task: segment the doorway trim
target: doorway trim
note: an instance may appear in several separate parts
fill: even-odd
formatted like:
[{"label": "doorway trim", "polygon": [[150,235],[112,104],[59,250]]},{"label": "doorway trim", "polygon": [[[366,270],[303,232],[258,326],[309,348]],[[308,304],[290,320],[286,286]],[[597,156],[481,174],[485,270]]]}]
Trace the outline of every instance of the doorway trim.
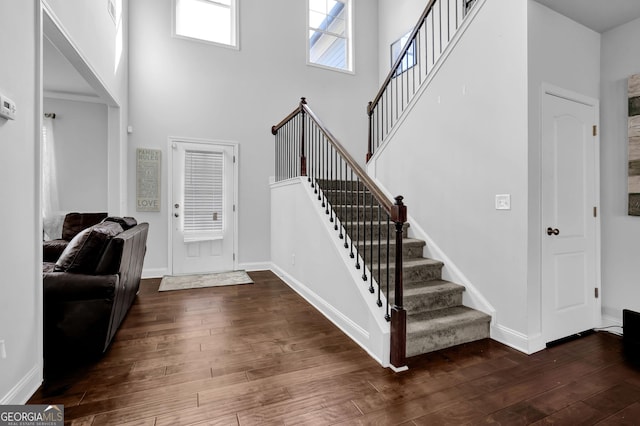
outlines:
[{"label": "doorway trim", "polygon": [[[596,327],[601,325],[602,319],[601,306],[602,302],[601,261],[601,218],[600,171],[600,100],[547,83],[542,83],[540,94],[540,119],[538,125],[540,129],[540,135],[537,142],[541,153],[543,143],[542,138],[543,113],[544,97],[550,95],[586,105],[594,108],[596,132],[594,139],[594,179],[595,206],[597,210],[595,222],[595,285],[600,294],[596,299],[594,309],[594,323]],[[538,266],[540,279],[540,309],[539,313],[540,323],[540,332],[538,341],[535,345],[542,349],[548,340],[548,334],[543,326],[543,293],[544,286],[542,281],[543,255],[542,251],[544,238],[543,231],[544,227],[542,211],[543,185],[542,187],[543,168],[542,155],[540,155],[538,170],[539,180],[538,184],[540,189],[538,203],[539,210],[538,237],[539,257],[540,261]]]},{"label": "doorway trim", "polygon": [[233,230],[233,242],[234,248],[233,269],[237,271],[238,267],[238,217],[239,206],[238,203],[239,182],[238,178],[239,174],[239,143],[232,141],[187,137],[169,136],[167,144],[167,193],[167,199],[165,204],[167,208],[167,230],[168,234],[167,257],[168,262],[167,269],[169,275],[173,275],[173,222],[171,216],[173,210],[172,205],[173,187],[173,162],[172,147],[174,143],[186,142],[187,143],[207,145],[220,145],[233,147],[235,154],[235,163],[233,175],[234,185],[233,201],[235,208],[233,212],[234,223]]}]

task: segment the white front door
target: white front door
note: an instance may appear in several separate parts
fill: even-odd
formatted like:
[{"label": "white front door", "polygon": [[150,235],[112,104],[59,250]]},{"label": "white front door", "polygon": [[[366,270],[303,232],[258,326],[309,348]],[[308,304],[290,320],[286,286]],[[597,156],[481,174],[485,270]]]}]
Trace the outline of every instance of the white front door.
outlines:
[{"label": "white front door", "polygon": [[218,272],[234,270],[235,264],[235,234],[235,145],[177,140],[171,140],[172,168],[170,219],[172,234],[172,275]]},{"label": "white front door", "polygon": [[594,126],[598,121],[597,102],[578,101],[546,92],[543,99],[542,122],[542,315],[542,333],[546,343],[599,326],[599,316],[596,289],[599,285],[597,259],[597,221],[595,208],[598,204],[597,195],[597,140]]}]

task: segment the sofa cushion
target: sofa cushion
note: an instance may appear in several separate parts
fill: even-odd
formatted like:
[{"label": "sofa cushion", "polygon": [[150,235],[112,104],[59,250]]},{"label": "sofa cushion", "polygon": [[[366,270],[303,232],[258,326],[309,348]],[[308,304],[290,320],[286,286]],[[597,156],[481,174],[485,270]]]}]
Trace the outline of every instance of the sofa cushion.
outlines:
[{"label": "sofa cushion", "polygon": [[115,222],[120,224],[125,231],[137,225],[137,222],[135,218],[131,217],[116,217],[110,216],[106,218],[101,222]]},{"label": "sofa cushion", "polygon": [[122,232],[123,230],[119,223],[112,222],[105,222],[93,226],[82,231],[74,237],[65,249],[56,263],[55,271],[63,271],[77,273],[93,274],[104,250],[107,244],[112,237]]},{"label": "sofa cushion", "polygon": [[66,215],[63,223],[62,234],[62,239],[70,241],[81,231],[94,225],[99,223],[109,215],[106,213],[81,213],[73,212]]}]

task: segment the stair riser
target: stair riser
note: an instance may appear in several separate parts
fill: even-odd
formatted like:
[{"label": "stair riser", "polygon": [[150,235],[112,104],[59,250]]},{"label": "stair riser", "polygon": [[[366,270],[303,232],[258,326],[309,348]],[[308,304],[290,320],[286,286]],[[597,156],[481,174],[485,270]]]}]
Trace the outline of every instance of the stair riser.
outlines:
[{"label": "stair riser", "polygon": [[[441,279],[442,264],[438,265],[431,265],[405,266],[403,269],[403,283],[437,280]],[[387,268],[383,266],[380,269],[380,284],[385,292],[386,290],[387,278]],[[392,290],[395,282],[395,267],[392,266],[389,270],[389,279],[391,283],[391,288]],[[378,281],[378,266],[374,263],[373,277]],[[367,259],[367,267],[371,266]]]},{"label": "stair riser", "polygon": [[416,296],[404,296],[404,307],[409,315],[416,313],[441,309],[462,305],[462,290],[458,291],[448,291],[438,292],[437,294],[426,296],[422,295]]},{"label": "stair riser", "polygon": [[[348,235],[355,240],[361,241],[367,239],[367,247],[372,238],[377,245],[378,237],[386,246],[387,235],[392,242],[396,237],[395,223],[388,226],[386,223],[378,223],[374,222],[372,227],[370,222],[364,222],[355,223],[345,222],[343,225]],[[403,238],[407,238],[407,232],[409,224],[405,223],[403,227]]]},{"label": "stair riser", "polygon": [[[374,206],[372,210],[369,205],[365,206],[360,205],[359,209],[356,205],[334,205],[334,209],[337,213],[339,217],[343,217],[347,221],[359,221],[363,220],[370,221],[373,219],[374,222],[378,220],[378,208]],[[385,222],[387,221],[387,214],[382,208],[380,211],[380,221]]]},{"label": "stair riser", "polygon": [[457,345],[489,337],[489,321],[476,321],[469,323],[456,325],[444,330],[424,335],[412,335],[410,332],[407,336],[406,356],[409,357],[430,352]]},{"label": "stair riser", "polygon": [[352,181],[335,181],[319,179],[318,182],[319,187],[325,190],[336,190],[334,189],[351,191],[352,190],[359,190],[361,191],[365,189],[364,185],[360,182]]},{"label": "stair riser", "polygon": [[371,203],[373,198],[371,194],[367,192],[368,193],[345,191],[328,190],[323,193],[328,201],[333,205],[360,205],[362,209],[363,205],[369,206]]},{"label": "stair riser", "polygon": [[[403,255],[403,259],[414,259],[423,257],[423,251],[424,243],[418,242],[414,242],[410,243],[403,243],[402,251]],[[396,244],[391,240],[389,246],[385,245],[387,241],[383,240],[380,247],[380,256],[382,263],[386,262],[387,256],[387,250],[389,253],[389,257],[390,263],[394,261],[396,253]],[[378,248],[377,241],[375,241],[372,249],[370,242],[366,242],[367,257],[372,250],[374,261],[374,263],[378,263]],[[365,247],[364,242],[360,241],[356,244],[360,252],[364,251]]]}]

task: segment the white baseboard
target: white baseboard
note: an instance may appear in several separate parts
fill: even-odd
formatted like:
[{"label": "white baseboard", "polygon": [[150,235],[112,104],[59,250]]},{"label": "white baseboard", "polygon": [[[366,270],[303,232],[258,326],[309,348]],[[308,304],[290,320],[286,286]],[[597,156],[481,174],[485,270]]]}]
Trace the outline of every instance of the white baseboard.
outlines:
[{"label": "white baseboard", "polygon": [[254,271],[273,270],[273,264],[270,262],[248,262],[246,263],[239,263],[236,267],[240,270],[250,271]]},{"label": "white baseboard", "polygon": [[[622,321],[615,317],[607,315],[602,315],[601,320],[601,324],[600,331],[604,331],[621,336],[623,335],[623,331],[622,326],[623,325]],[[611,326],[613,328],[607,328]]]},{"label": "white baseboard", "polygon": [[390,366],[368,349],[364,343],[369,340],[369,333],[365,330],[332,306],[310,289],[274,264],[271,264],[271,270],[291,288],[321,313],[364,350],[377,362],[384,368]]},{"label": "white baseboard", "polygon": [[142,274],[142,278],[144,279],[151,278],[161,278],[166,275],[170,275],[169,274],[168,268],[143,268]]},{"label": "white baseboard", "polygon": [[490,330],[490,337],[495,340],[505,345],[524,353],[529,354],[536,352],[541,349],[530,348],[530,339],[524,334],[499,324],[492,324]]},{"label": "white baseboard", "polygon": [[36,364],[9,392],[0,399],[0,405],[24,405],[29,399],[38,389],[41,385],[43,380],[43,369],[41,364]]}]

